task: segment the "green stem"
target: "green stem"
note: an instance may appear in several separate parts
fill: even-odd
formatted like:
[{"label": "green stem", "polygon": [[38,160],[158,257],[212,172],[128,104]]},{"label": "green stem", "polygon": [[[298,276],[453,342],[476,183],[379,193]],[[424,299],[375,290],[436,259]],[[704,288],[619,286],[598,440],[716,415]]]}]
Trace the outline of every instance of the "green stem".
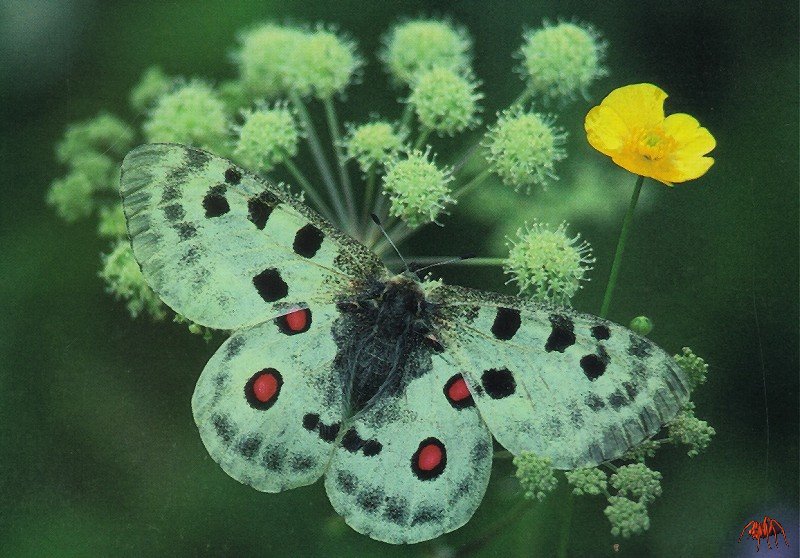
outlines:
[{"label": "green stem", "polygon": [[400,131],[410,131],[410,126],[414,111],[413,106],[410,102],[406,102],[400,121]]},{"label": "green stem", "polygon": [[486,168],[474,177],[466,184],[457,190],[456,190],[454,194],[454,198],[458,199],[462,197],[473,189],[478,186],[485,181],[491,172],[491,168]]},{"label": "green stem", "polygon": [[[505,258],[495,258],[487,257],[485,258],[472,258],[464,260],[459,260],[451,262],[451,265],[482,266],[496,266],[503,265]],[[433,264],[445,261],[452,258],[443,256],[439,257],[432,257],[407,257],[407,261],[413,261],[417,264],[422,265],[426,265]]]},{"label": "green stem", "polygon": [[420,131],[419,136],[413,146],[413,150],[419,150],[423,145],[428,138],[432,130],[428,127],[422,127]]},{"label": "green stem", "polygon": [[330,208],[321,196],[316,191],[310,182],[295,164],[292,160],[287,158],[282,162],[290,173],[300,185],[303,190],[314,203],[323,215],[333,223],[333,213]]},{"label": "green stem", "polygon": [[560,533],[557,558],[566,558],[568,555],[568,547],[570,531],[574,505],[574,496],[571,489],[568,486],[568,495],[565,503],[563,507],[562,516],[559,527]]},{"label": "green stem", "polygon": [[369,226],[373,222],[368,218],[373,206],[375,195],[375,186],[377,175],[377,165],[373,164],[369,169],[367,173],[365,193],[364,194],[362,222],[366,223],[367,230],[369,230]]},{"label": "green stem", "polygon": [[339,173],[347,207],[351,219],[355,223],[357,219],[357,215],[352,187],[346,165],[346,160],[341,139],[338,120],[333,102],[332,97],[326,97],[323,101],[324,106],[329,129],[338,165]]},{"label": "green stem", "polygon": [[607,317],[618,276],[623,253],[629,234],[635,208],[637,204],[644,179],[644,176],[638,176],[630,203],[627,212],[625,216],[617,245],[615,254],[601,309],[599,315],[603,318]]},{"label": "green stem", "polygon": [[306,138],[317,166],[327,190],[330,199],[334,206],[338,220],[338,224],[344,229],[348,229],[347,224],[347,214],[336,186],[330,166],[325,156],[320,142],[309,113],[300,97],[297,93],[291,93],[290,96],[292,104],[297,111],[306,133]]}]

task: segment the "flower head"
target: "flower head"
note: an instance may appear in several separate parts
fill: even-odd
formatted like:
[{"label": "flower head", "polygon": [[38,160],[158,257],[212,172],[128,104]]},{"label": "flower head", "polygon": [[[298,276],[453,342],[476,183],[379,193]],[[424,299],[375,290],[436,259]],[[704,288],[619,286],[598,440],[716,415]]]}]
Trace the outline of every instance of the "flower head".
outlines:
[{"label": "flower head", "polygon": [[585,118],[585,128],[589,143],[600,152],[611,157],[614,163],[633,173],[654,179],[668,185],[698,178],[707,172],[715,160],[706,156],[716,145],[715,139],[707,129],[700,126],[699,122],[689,114],[678,113],[665,117],[663,104],[668,95],[653,84],[642,83],[622,87],[613,91],[597,106],[591,109]]},{"label": "flower head", "polygon": [[469,67],[470,40],[464,30],[446,21],[431,19],[417,19],[403,22],[393,27],[384,39],[385,46],[380,55],[391,75],[398,81],[406,84],[412,82],[418,71],[438,67],[461,73]]},{"label": "flower head", "polygon": [[710,444],[711,439],[716,433],[715,429],[706,422],[697,418],[694,413],[694,405],[690,402],[685,409],[679,413],[668,426],[669,437],[690,447],[686,454],[691,457],[696,456]]},{"label": "flower head", "polygon": [[58,144],[56,150],[59,161],[63,163],[71,163],[82,156],[91,153],[112,153],[122,156],[130,149],[135,135],[133,129],[120,119],[108,113],[102,113],[97,116],[88,120],[70,125],[67,129],[62,140]]},{"label": "flower head", "polygon": [[520,294],[524,293],[537,300],[550,302],[561,305],[566,305],[582,286],[581,283],[595,261],[588,243],[581,241],[579,235],[570,238],[566,232],[567,223],[562,223],[553,231],[545,224],[535,222],[517,230],[515,239],[508,239],[509,255],[504,265],[504,270],[519,286]]},{"label": "flower head", "polygon": [[144,112],[154,104],[159,97],[169,92],[176,85],[176,80],[166,75],[161,68],[156,65],[147,69],[142,76],[137,84],[131,91],[129,98],[130,105],[136,112]]},{"label": "flower head", "polygon": [[267,172],[286,160],[295,156],[298,152],[300,133],[290,109],[284,104],[278,104],[271,108],[264,108],[243,113],[244,122],[239,130],[239,137],[234,150],[235,157],[246,167],[253,171],[260,172]]},{"label": "flower head", "polygon": [[650,523],[646,505],[642,502],[637,502],[621,496],[611,496],[608,501],[610,505],[605,508],[604,513],[609,520],[612,526],[611,533],[615,536],[621,536],[628,539],[631,535],[640,534],[649,529]]},{"label": "flower head", "polygon": [[529,499],[535,499],[541,501],[545,499],[547,495],[555,489],[557,485],[557,479],[554,477],[551,459],[547,457],[540,457],[532,453],[524,452],[514,457],[513,462],[517,469],[516,474],[524,491],[524,496]]},{"label": "flower head", "polygon": [[363,172],[368,172],[371,168],[385,164],[394,158],[400,152],[403,147],[404,138],[402,134],[397,132],[392,124],[384,121],[376,121],[356,126],[349,126],[348,134],[344,141],[345,146],[348,157],[355,160]]},{"label": "flower head", "polygon": [[478,123],[477,113],[479,109],[477,102],[483,95],[475,91],[477,84],[474,80],[464,76],[451,69],[438,67],[419,72],[413,82],[411,95],[408,100],[414,107],[420,122],[423,126],[441,134],[452,135]]},{"label": "flower head", "polygon": [[607,476],[605,472],[598,468],[583,468],[570,471],[565,471],[565,476],[569,484],[573,486],[572,494],[579,495],[598,495],[604,492],[607,487]]},{"label": "flower head", "polygon": [[636,463],[620,467],[612,476],[610,480],[613,487],[618,490],[619,494],[625,496],[629,495],[643,503],[647,503],[653,500],[662,494],[662,489],[661,484],[662,476],[660,472],[650,469],[642,463]]},{"label": "flower head", "polygon": [[356,76],[363,64],[361,57],[357,54],[355,43],[350,39],[320,26],[314,31],[305,33],[294,45],[293,50],[283,53],[288,62],[284,69],[286,84],[289,89],[302,96],[312,95],[319,99],[325,99],[342,92]]},{"label": "flower head", "polygon": [[513,186],[517,191],[523,188],[529,192],[532,186],[538,185],[543,186],[557,178],[555,171],[555,163],[567,157],[563,147],[567,134],[561,129],[553,125],[553,119],[537,113],[523,111],[519,106],[502,112],[497,121],[487,132],[483,142],[488,151],[488,161],[491,169],[507,184]]},{"label": "flower head", "polygon": [[46,198],[48,205],[52,206],[61,218],[68,222],[73,222],[91,215],[95,208],[95,204],[92,196],[94,189],[93,184],[87,176],[78,172],[72,172],[63,177],[52,182]]},{"label": "flower head", "polygon": [[708,364],[700,357],[694,354],[690,348],[684,347],[681,354],[673,356],[676,362],[686,373],[693,388],[706,382],[708,369]]},{"label": "flower head", "polygon": [[127,227],[126,220],[121,203],[117,203],[111,206],[103,206],[99,208],[98,235],[102,237],[117,239],[126,237],[127,233]]},{"label": "flower head", "polygon": [[563,22],[556,25],[545,24],[542,28],[528,32],[524,36],[524,43],[519,52],[523,61],[522,72],[528,83],[529,91],[547,101],[563,102],[574,99],[579,95],[586,97],[588,88],[595,80],[606,75],[607,71],[603,65],[605,55],[606,45],[600,38],[598,33],[589,25]]},{"label": "flower head", "polygon": [[245,89],[254,97],[263,97],[272,98],[286,93],[287,89],[288,54],[294,51],[304,38],[304,32],[300,29],[266,22],[239,35],[240,48],[233,56],[239,67],[240,78]]},{"label": "flower head", "polygon": [[450,168],[440,168],[431,160],[429,151],[424,152],[418,151],[409,152],[405,159],[396,159],[387,166],[383,183],[385,192],[391,199],[390,213],[404,220],[408,226],[413,228],[429,222],[434,222],[438,215],[444,211],[447,205],[455,202],[451,195],[449,184],[452,180]]},{"label": "flower head", "polygon": [[111,253],[103,255],[103,267],[99,275],[106,283],[106,290],[118,299],[125,301],[129,312],[134,318],[143,313],[148,313],[153,319],[163,319],[166,315],[166,307],[155,293],[148,285],[133,254],[130,243],[126,238],[117,242]]}]

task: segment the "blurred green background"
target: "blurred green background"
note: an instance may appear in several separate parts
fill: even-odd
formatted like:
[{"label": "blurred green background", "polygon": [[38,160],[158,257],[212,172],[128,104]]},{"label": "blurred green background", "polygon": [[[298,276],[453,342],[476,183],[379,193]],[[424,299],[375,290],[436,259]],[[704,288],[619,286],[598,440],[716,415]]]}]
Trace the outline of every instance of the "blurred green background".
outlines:
[{"label": "blurred green background", "polygon": [[[571,134],[559,184],[524,200],[495,184],[458,207],[442,229],[432,227],[405,245],[407,254],[504,253],[503,238],[527,219],[566,220],[592,244],[598,259],[592,280],[574,302],[581,311],[597,312],[633,177],[587,146],[581,127],[584,113],[614,87],[648,80],[668,91],[667,111],[693,113],[717,137],[716,164],[704,178],[670,189],[647,181],[610,317],[625,324],[638,313],[650,316],[657,326],[650,337],[673,353],[688,344],[711,364],[710,380],[696,392],[697,414],[718,430],[708,451],[691,460],[678,448],[665,448],[652,463],[664,476],[664,495],[651,506],[651,530],[643,536],[621,541],[611,537],[601,498],[577,497],[568,552],[573,556],[745,556],[754,553],[752,541],[735,544],[743,524],[768,514],[784,522],[792,547],[764,555],[788,556],[798,548],[798,16],[796,3],[714,2],[673,3],[554,1],[377,2],[344,0],[335,2],[26,2],[0,2],[2,113],[0,245],[0,556],[210,555],[341,556],[553,556],[566,486],[501,530],[482,547],[463,546],[519,499],[511,465],[497,462],[484,503],[466,527],[434,541],[410,547],[390,547],[354,533],[332,512],[320,483],[277,495],[261,494],[232,480],[206,455],[191,416],[190,400],[196,378],[221,338],[207,344],[178,325],[131,319],[122,305],[108,298],[97,275],[100,251],[108,248],[88,221],[66,226],[43,202],[49,183],[65,171],[55,163],[54,146],[67,124],[107,109],[139,125],[127,104],[128,93],[146,67],[159,63],[168,73],[222,80],[235,74],[228,56],[238,29],[268,18],[332,22],[353,35],[369,60],[363,84],[352,87],[340,113],[346,121],[363,121],[373,112],[396,118],[398,91],[391,89],[373,55],[385,30],[401,16],[448,15],[468,28],[475,41],[475,71],[483,83],[486,116],[508,105],[522,89],[514,58],[523,28],[540,26],[542,19],[579,19],[594,24],[608,40],[610,76],[592,87],[593,101],[580,101],[558,117]],[[448,268],[439,271],[447,282],[510,292],[499,269]],[[478,136],[468,134],[455,140],[433,140],[442,161],[451,162]]]}]

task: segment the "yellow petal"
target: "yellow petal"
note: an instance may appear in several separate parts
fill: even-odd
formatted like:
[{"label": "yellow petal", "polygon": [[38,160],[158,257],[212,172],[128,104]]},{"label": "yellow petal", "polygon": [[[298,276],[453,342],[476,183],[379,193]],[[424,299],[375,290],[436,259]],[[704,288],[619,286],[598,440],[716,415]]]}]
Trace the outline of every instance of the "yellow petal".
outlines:
[{"label": "yellow petal", "polygon": [[623,147],[626,138],[628,134],[628,129],[621,117],[614,111],[607,107],[601,105],[591,109],[587,115],[585,121],[585,128],[587,135],[588,142],[597,150],[606,155],[611,155]]},{"label": "yellow petal", "polygon": [[716,144],[715,139],[707,129],[700,126],[699,122],[693,117],[687,114],[679,113],[668,116],[664,121],[664,128],[666,133],[675,139],[677,146],[675,153],[682,156],[697,155],[705,155],[715,148]]},{"label": "yellow petal", "polygon": [[696,179],[704,175],[714,163],[714,159],[710,157],[694,157],[682,158],[677,158],[672,161],[672,170],[663,177],[672,182],[683,182]]},{"label": "yellow petal", "polygon": [[624,86],[614,90],[601,102],[601,106],[605,106],[616,112],[630,129],[642,128],[646,129],[661,123],[664,119],[664,112],[663,105],[667,95],[664,91],[652,84],[644,83]]}]

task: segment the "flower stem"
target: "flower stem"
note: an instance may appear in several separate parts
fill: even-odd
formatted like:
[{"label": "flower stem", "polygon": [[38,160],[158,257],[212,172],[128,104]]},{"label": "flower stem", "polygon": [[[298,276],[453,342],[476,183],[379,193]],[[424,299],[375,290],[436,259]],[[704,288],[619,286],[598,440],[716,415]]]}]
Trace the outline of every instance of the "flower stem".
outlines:
[{"label": "flower stem", "polygon": [[406,102],[400,121],[399,127],[401,132],[404,131],[409,131],[410,126],[413,115],[413,106],[410,102]]},{"label": "flower stem", "polygon": [[323,101],[324,106],[329,129],[338,165],[339,173],[348,211],[353,223],[357,221],[357,214],[354,200],[352,187],[346,165],[346,160],[343,149],[339,128],[339,124],[332,98],[327,96]]},{"label": "flower stem", "polygon": [[431,128],[427,127],[422,127],[420,131],[419,136],[413,146],[413,150],[417,150],[420,149],[428,138],[431,132]]},{"label": "flower stem", "polygon": [[329,220],[333,222],[333,213],[330,208],[321,196],[316,191],[309,181],[301,171],[291,160],[287,158],[282,162],[290,173],[300,185],[303,190],[316,205],[320,212]]},{"label": "flower stem", "polygon": [[362,219],[367,225],[367,231],[370,222],[369,215],[372,208],[373,210],[373,204],[375,197],[375,185],[377,174],[377,164],[372,164],[367,173],[366,184],[363,203]]},{"label": "flower stem", "polygon": [[466,184],[454,192],[454,198],[458,199],[462,197],[466,194],[471,190],[480,185],[489,175],[492,169],[486,168],[474,177]]},{"label": "flower stem", "polygon": [[[472,258],[463,260],[459,260],[451,262],[451,265],[481,266],[496,266],[503,265],[505,258],[500,258],[486,257],[484,258]],[[406,259],[417,264],[422,265],[426,265],[433,264],[445,261],[452,258],[444,256],[440,256],[416,257],[410,256]]]},{"label": "flower stem", "polygon": [[599,315],[603,318],[607,317],[618,275],[622,257],[630,229],[635,208],[637,204],[644,179],[644,176],[638,176],[630,203],[624,219],[617,246],[610,274]]},{"label": "flower stem", "polygon": [[562,516],[559,527],[560,533],[557,558],[566,558],[568,555],[568,547],[571,523],[574,505],[574,496],[572,491],[568,486],[568,494],[562,509]]},{"label": "flower stem", "polygon": [[303,124],[307,137],[307,141],[319,171],[322,177],[332,203],[333,203],[338,223],[343,229],[347,229],[346,212],[339,195],[335,181],[329,164],[324,154],[317,134],[310,116],[300,96],[296,93],[291,93],[290,96],[292,104],[297,111]]}]

